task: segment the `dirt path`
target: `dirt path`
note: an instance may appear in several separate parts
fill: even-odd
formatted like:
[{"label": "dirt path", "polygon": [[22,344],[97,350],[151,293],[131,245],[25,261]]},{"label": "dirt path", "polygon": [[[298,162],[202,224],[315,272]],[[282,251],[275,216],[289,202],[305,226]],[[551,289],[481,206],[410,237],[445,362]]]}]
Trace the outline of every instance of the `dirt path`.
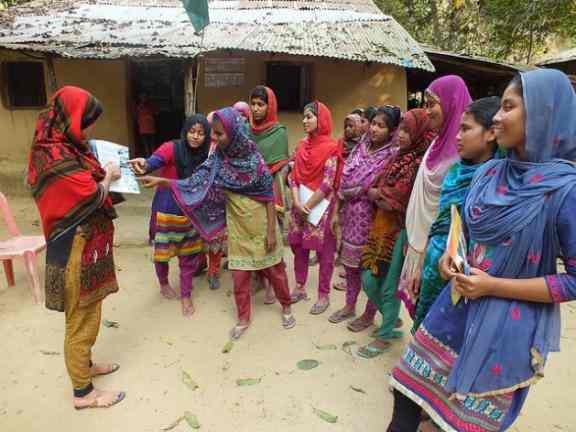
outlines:
[{"label": "dirt path", "polygon": [[[391,414],[392,400],[387,388],[387,373],[401,354],[401,343],[389,353],[375,360],[364,360],[345,353],[340,347],[346,341],[369,342],[369,330],[357,336],[327,322],[328,312],[318,318],[307,314],[311,303],[298,304],[295,309],[298,326],[288,332],[281,328],[279,306],[264,306],[262,292],[256,296],[253,326],[228,355],[220,352],[235,321],[230,276],[224,273],[222,289],[210,292],[203,276],[197,281],[193,296],[198,312],[190,321],[181,317],[178,302],[162,300],[159,295],[146,242],[149,193],[120,206],[121,217],[118,221],[116,257],[121,291],[105,300],[103,318],[120,322],[120,328],[102,328],[95,351],[95,359],[118,361],[122,367],[118,373],[97,380],[102,387],[127,391],[127,400],[111,410],[75,412],[71,406],[71,391],[62,356],[63,316],[32,305],[20,263],[16,265],[17,287],[6,289],[4,275],[0,273],[0,333],[2,340],[0,363],[0,432],[46,431],[129,432],[159,431],[188,410],[196,415],[205,432],[284,432],[303,431],[381,432],[385,430]],[[572,386],[576,379],[573,363],[576,356],[576,304],[563,306],[563,324],[562,353],[553,355],[548,365],[546,378],[532,390],[522,416],[512,430],[526,432],[576,431],[576,392]],[[37,213],[31,199],[10,196],[21,229],[26,232],[39,232]],[[320,360],[320,366],[310,371],[300,371],[295,363],[306,358]],[[313,406],[338,416],[337,424],[326,423],[314,414]],[[184,369],[200,387],[193,392],[180,381]],[[236,379],[261,378],[259,385],[238,387]],[[331,312],[345,300],[342,292],[333,292]],[[315,345],[337,345],[336,350],[318,350]],[[311,273],[311,288],[318,282],[315,268]],[[291,255],[287,249],[286,254],[292,283]],[[174,431],[191,430],[183,422]],[[365,394],[352,390],[351,386],[365,390]]]}]

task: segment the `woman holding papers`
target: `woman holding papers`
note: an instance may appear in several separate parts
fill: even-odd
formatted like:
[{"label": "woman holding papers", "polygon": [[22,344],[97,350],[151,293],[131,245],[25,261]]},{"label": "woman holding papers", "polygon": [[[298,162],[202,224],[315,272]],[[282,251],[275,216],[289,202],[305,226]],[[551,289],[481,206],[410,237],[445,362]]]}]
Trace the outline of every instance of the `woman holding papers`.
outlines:
[{"label": "woman holding papers", "polygon": [[339,144],[332,137],[332,117],[328,108],[320,102],[313,102],[305,107],[303,123],[307,136],[299,144],[294,157],[294,166],[289,179],[293,202],[290,220],[288,240],[295,257],[295,270],[297,286],[292,295],[292,301],[295,303],[308,298],[305,287],[308,275],[310,250],[315,250],[318,257],[320,273],[318,299],[309,313],[317,315],[325,312],[330,303],[329,296],[331,280],[334,267],[334,258],[336,250],[336,237],[332,224],[337,198],[335,191],[339,186],[343,163]]},{"label": "woman holding papers", "polygon": [[431,227],[424,262],[412,332],[415,332],[426,315],[429,309],[446,283],[439,273],[438,261],[446,249],[447,240],[451,222],[451,209],[454,205],[460,214],[471,181],[476,171],[485,162],[493,158],[497,148],[493,126],[493,118],[500,106],[500,101],[497,96],[476,100],[467,108],[463,115],[457,139],[457,147],[461,161],[457,162],[451,167],[443,181],[437,217]]},{"label": "woman holding papers", "polygon": [[252,297],[251,280],[255,272],[259,272],[269,281],[282,308],[282,326],[286,329],[294,328],[296,322],[291,312],[291,302],[287,275],[283,258],[283,247],[274,204],[273,179],[255,144],[246,134],[246,130],[238,112],[232,108],[224,108],[214,114],[212,126],[212,140],[217,146],[213,154],[188,178],[181,180],[173,180],[151,177],[142,179],[147,186],[163,185],[169,186],[176,201],[205,239],[209,241],[215,238],[226,228],[228,232],[228,263],[234,283],[234,295],[237,307],[238,321],[231,331],[231,339],[239,339],[251,325],[252,311]]},{"label": "woman holding papers", "polygon": [[[154,264],[162,295],[169,299],[178,298],[178,295],[171,286],[169,280],[169,262],[173,257],[178,257],[180,273],[180,297],[183,317],[193,316],[194,308],[191,296],[193,285],[193,278],[204,262],[203,243],[198,232],[175,201],[169,188],[159,185],[153,199],[149,232],[154,245]],[[170,179],[181,179],[189,177],[207,158],[210,144],[210,127],[206,118],[199,113],[187,118],[183,126],[180,139],[169,141],[163,144],[147,159],[136,159],[129,161],[139,175],[159,170],[161,176]]]},{"label": "woman holding papers", "polygon": [[[330,316],[329,321],[333,323],[339,323],[355,317],[357,299],[362,287],[360,263],[363,249],[368,239],[374,213],[374,201],[370,199],[376,193],[372,190],[376,177],[380,175],[392,156],[398,151],[395,133],[401,118],[401,110],[397,107],[388,106],[379,108],[371,123],[369,131],[355,148],[345,162],[341,184],[338,193],[340,200],[339,222],[342,232],[342,246],[340,257],[346,273],[346,306]],[[372,326],[377,309],[369,300],[363,315],[348,324],[348,330],[355,332],[361,331]]]},{"label": "woman holding papers", "polygon": [[[440,269],[444,277],[451,280],[439,295],[392,374],[392,385],[395,390],[394,414],[388,432],[416,432],[423,408],[443,431],[501,432],[510,428],[522,410],[529,388],[544,376],[544,369],[549,353],[559,351],[561,325],[559,303],[576,300],[576,169],[572,161],[576,159],[576,96],[567,75],[552,69],[541,69],[523,73],[512,81],[503,94],[500,110],[493,119],[498,144],[507,150],[507,158],[487,161],[474,175],[462,212],[468,240],[468,274],[456,273],[451,259],[445,254],[440,261]],[[562,258],[565,270],[558,272],[557,259]]]},{"label": "woman holding papers", "polygon": [[87,142],[91,129],[103,110],[99,101],[85,90],[67,85],[55,93],[47,110],[39,115],[29,160],[28,181],[37,204],[47,242],[46,265],[46,308],[65,313],[64,359],[73,387],[74,396],[73,403],[76,409],[109,407],[123,400],[126,395],[122,392],[103,391],[94,388],[92,381],[94,377],[115,372],[120,368],[118,364],[92,363],[92,349],[100,329],[102,301],[110,294],[118,291],[113,254],[114,220],[116,216],[109,193],[110,184],[121,177],[119,166],[111,164],[102,167],[91,151]]},{"label": "woman holding papers", "polygon": [[395,329],[399,321],[400,301],[396,295],[398,276],[401,270],[404,253],[403,247],[405,236],[404,226],[405,214],[415,178],[425,153],[435,136],[430,124],[426,111],[421,108],[406,112],[398,129],[398,149],[372,186],[372,195],[376,208],[362,256],[362,285],[368,297],[382,315],[382,326],[373,334],[374,339],[371,343],[359,349],[358,354],[365,358],[374,358],[390,348],[390,339],[401,337],[402,333]]}]

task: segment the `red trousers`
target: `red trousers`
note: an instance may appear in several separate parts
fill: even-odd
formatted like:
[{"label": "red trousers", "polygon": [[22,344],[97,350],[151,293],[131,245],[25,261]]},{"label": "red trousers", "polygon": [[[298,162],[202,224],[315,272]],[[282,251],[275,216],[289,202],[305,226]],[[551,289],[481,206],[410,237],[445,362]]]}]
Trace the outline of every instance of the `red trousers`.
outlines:
[{"label": "red trousers", "polygon": [[[249,322],[251,317],[252,297],[252,289],[251,284],[253,271],[233,270],[232,275],[234,286],[234,293],[238,314],[238,320]],[[284,261],[282,261],[272,267],[257,271],[257,273],[267,279],[272,287],[279,302],[284,307],[289,306],[291,303],[288,280]]]}]

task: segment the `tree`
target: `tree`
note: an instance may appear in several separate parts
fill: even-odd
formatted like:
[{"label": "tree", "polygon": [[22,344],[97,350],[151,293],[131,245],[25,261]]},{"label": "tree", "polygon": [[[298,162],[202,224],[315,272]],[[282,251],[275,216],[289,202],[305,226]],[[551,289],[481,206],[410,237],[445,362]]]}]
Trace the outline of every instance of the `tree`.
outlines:
[{"label": "tree", "polygon": [[555,37],[568,38],[576,42],[576,2],[572,0],[376,0],[377,4],[384,12],[393,16],[420,42],[430,44],[438,48],[463,53],[490,57],[500,60],[532,62],[536,56],[545,52],[547,44]]}]

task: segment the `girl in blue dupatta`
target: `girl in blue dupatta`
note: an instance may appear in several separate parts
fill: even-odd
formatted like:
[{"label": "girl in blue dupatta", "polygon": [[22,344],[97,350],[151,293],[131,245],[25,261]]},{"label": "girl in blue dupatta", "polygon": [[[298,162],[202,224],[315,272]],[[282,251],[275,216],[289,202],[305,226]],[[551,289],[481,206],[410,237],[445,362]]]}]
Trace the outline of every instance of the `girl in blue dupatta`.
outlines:
[{"label": "girl in blue dupatta", "polygon": [[[494,119],[497,142],[508,151],[507,158],[486,162],[476,173],[463,209],[463,216],[469,244],[469,275],[453,272],[453,263],[446,254],[440,260],[440,270],[444,277],[451,280],[437,299],[392,374],[391,383],[395,390],[394,414],[388,432],[416,432],[423,408],[443,431],[494,432],[508,430],[519,414],[531,386],[542,377],[549,352],[559,351],[560,331],[560,303],[576,298],[576,168],[571,161],[576,159],[576,96],[567,76],[559,71],[549,69],[523,73],[510,84],[503,95],[500,110]],[[562,258],[567,273],[557,273],[557,258]],[[466,298],[453,305],[452,290]]]},{"label": "girl in blue dupatta", "polygon": [[454,204],[460,214],[463,203],[476,170],[485,162],[492,159],[497,147],[493,125],[493,118],[500,106],[500,99],[496,97],[488,97],[476,101],[469,105],[464,112],[457,137],[457,149],[461,160],[455,163],[449,170],[443,182],[440,197],[438,213],[434,222],[431,226],[423,268],[412,333],[416,331],[437,297],[447,282],[439,273],[438,264],[439,260],[445,251],[451,222],[451,208]]},{"label": "girl in blue dupatta", "polygon": [[288,280],[283,259],[283,244],[276,216],[273,191],[273,179],[253,140],[247,136],[243,121],[237,111],[231,108],[224,108],[214,114],[212,128],[212,140],[218,147],[190,177],[180,180],[167,180],[148,176],[143,180],[146,186],[165,185],[169,186],[180,208],[190,219],[205,240],[213,240],[226,226],[228,233],[228,263],[234,282],[234,293],[238,314],[238,322],[231,332],[232,339],[239,339],[249,326],[251,319],[251,290],[250,281],[254,272],[258,272],[268,279],[282,307],[282,325],[287,329],[294,327],[296,319],[292,316]]}]

